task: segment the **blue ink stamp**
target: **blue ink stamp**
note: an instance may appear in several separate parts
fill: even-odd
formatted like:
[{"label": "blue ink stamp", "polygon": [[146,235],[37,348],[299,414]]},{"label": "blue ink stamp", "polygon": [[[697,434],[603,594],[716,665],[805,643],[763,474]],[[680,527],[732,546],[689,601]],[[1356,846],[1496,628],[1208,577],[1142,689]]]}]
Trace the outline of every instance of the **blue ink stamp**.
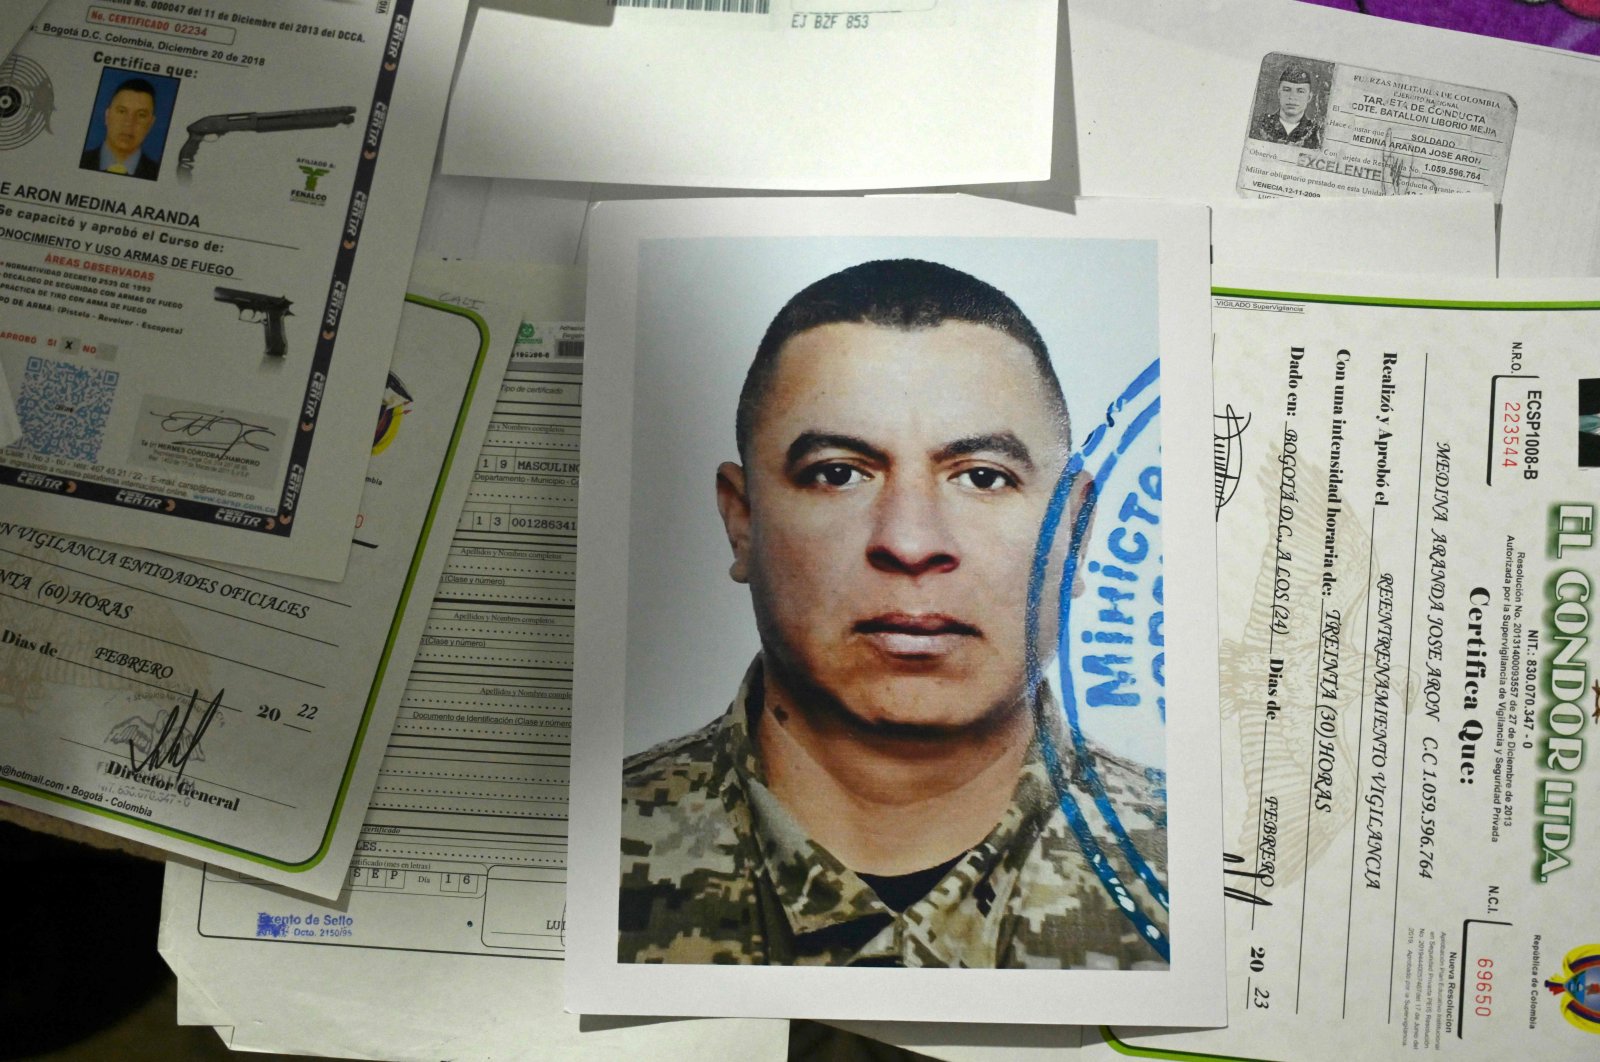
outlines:
[{"label": "blue ink stamp", "polygon": [[[1126,388],[1069,459],[1052,496],[1040,533],[1030,576],[1027,614],[1029,687],[1058,689],[1067,748],[1060,748],[1042,719],[1037,731],[1040,748],[1067,821],[1109,895],[1137,930],[1164,958],[1169,956],[1167,935],[1143,913],[1105,854],[1106,836],[1163,909],[1169,904],[1166,886],[1138,846],[1116,802],[1095,770],[1090,743],[1143,765],[1146,782],[1160,800],[1155,826],[1165,831],[1165,729],[1164,604],[1161,496],[1159,360],[1151,362]],[[1047,585],[1051,557],[1065,534],[1065,562],[1057,585]],[[1055,644],[1040,647],[1040,635],[1055,620]],[[1091,829],[1085,795],[1102,827],[1100,834]]]},{"label": "blue ink stamp", "polygon": [[265,912],[259,912],[256,927],[256,938],[286,938],[289,934],[288,922],[286,916],[276,915]]}]

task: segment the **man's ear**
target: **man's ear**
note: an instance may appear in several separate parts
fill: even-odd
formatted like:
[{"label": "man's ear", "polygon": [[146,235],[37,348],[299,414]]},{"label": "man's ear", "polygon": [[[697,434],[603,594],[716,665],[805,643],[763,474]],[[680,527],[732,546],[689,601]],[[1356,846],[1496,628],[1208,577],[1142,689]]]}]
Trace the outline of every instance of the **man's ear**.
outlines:
[{"label": "man's ear", "polygon": [[[1079,474],[1078,479],[1072,487],[1066,524],[1069,545],[1078,523],[1079,517],[1087,508],[1087,514],[1079,545],[1084,546],[1093,541],[1092,532],[1098,506],[1094,504],[1098,493],[1096,483],[1092,475],[1085,471]],[[1072,598],[1078,598],[1087,587],[1083,575],[1083,559],[1080,551],[1078,566],[1072,576]]]},{"label": "man's ear", "polygon": [[733,462],[724,462],[718,467],[716,479],[717,504],[734,557],[729,569],[730,578],[739,583],[749,583],[748,561],[751,520],[745,473],[741,465]]}]

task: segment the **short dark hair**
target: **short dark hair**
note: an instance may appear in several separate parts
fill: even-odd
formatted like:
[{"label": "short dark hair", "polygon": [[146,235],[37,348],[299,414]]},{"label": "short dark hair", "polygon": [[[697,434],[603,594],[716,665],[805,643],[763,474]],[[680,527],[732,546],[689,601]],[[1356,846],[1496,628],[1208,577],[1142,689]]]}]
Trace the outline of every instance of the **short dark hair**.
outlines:
[{"label": "short dark hair", "polygon": [[748,450],[760,408],[775,374],[780,351],[789,339],[812,328],[838,323],[861,323],[910,331],[933,328],[949,320],[990,327],[1018,341],[1031,352],[1048,401],[1059,417],[1066,437],[1067,410],[1063,393],[1042,336],[1013,300],[997,288],[969,274],[942,264],[918,259],[874,260],[852,266],[816,281],[792,296],[768,326],[746,375],[736,413],[736,440],[741,459],[748,461]]},{"label": "short dark hair", "polygon": [[121,92],[128,91],[145,94],[151,98],[153,107],[157,99],[156,89],[151,82],[141,77],[134,77],[126,80],[117,85],[108,101],[108,105]]}]

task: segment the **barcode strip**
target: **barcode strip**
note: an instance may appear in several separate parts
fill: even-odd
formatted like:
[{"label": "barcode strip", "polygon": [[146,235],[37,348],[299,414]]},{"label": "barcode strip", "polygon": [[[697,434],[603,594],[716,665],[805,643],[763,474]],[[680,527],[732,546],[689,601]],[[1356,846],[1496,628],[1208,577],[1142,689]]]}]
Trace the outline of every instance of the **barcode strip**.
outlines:
[{"label": "barcode strip", "polygon": [[582,358],[584,350],[584,340],[558,340],[556,353],[559,358]]},{"label": "barcode strip", "polygon": [[766,15],[770,13],[770,0],[606,0],[610,6],[617,7],[691,11],[702,11],[718,13]]}]

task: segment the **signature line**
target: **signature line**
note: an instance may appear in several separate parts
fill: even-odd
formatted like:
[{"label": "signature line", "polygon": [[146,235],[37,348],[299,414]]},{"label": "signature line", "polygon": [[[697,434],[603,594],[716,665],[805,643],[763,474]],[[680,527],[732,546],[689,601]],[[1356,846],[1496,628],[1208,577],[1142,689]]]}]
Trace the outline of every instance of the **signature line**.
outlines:
[{"label": "signature line", "polygon": [[[290,809],[297,809],[297,805],[270,798],[260,794],[230,786],[219,782],[196,775],[190,777],[207,785],[237,793]],[[102,753],[107,752],[103,747],[78,741],[62,736],[60,740]],[[123,750],[117,749],[111,753],[119,757],[123,755]]]},{"label": "signature line", "polygon": [[215,659],[221,660],[301,683],[317,689],[326,689],[325,685],[258,665],[198,649],[186,643],[165,639],[149,633],[120,627],[107,621],[77,614],[56,607],[28,601],[23,597],[11,594],[0,594],[0,596],[29,604],[76,619],[108,627],[115,630],[133,634]]}]

